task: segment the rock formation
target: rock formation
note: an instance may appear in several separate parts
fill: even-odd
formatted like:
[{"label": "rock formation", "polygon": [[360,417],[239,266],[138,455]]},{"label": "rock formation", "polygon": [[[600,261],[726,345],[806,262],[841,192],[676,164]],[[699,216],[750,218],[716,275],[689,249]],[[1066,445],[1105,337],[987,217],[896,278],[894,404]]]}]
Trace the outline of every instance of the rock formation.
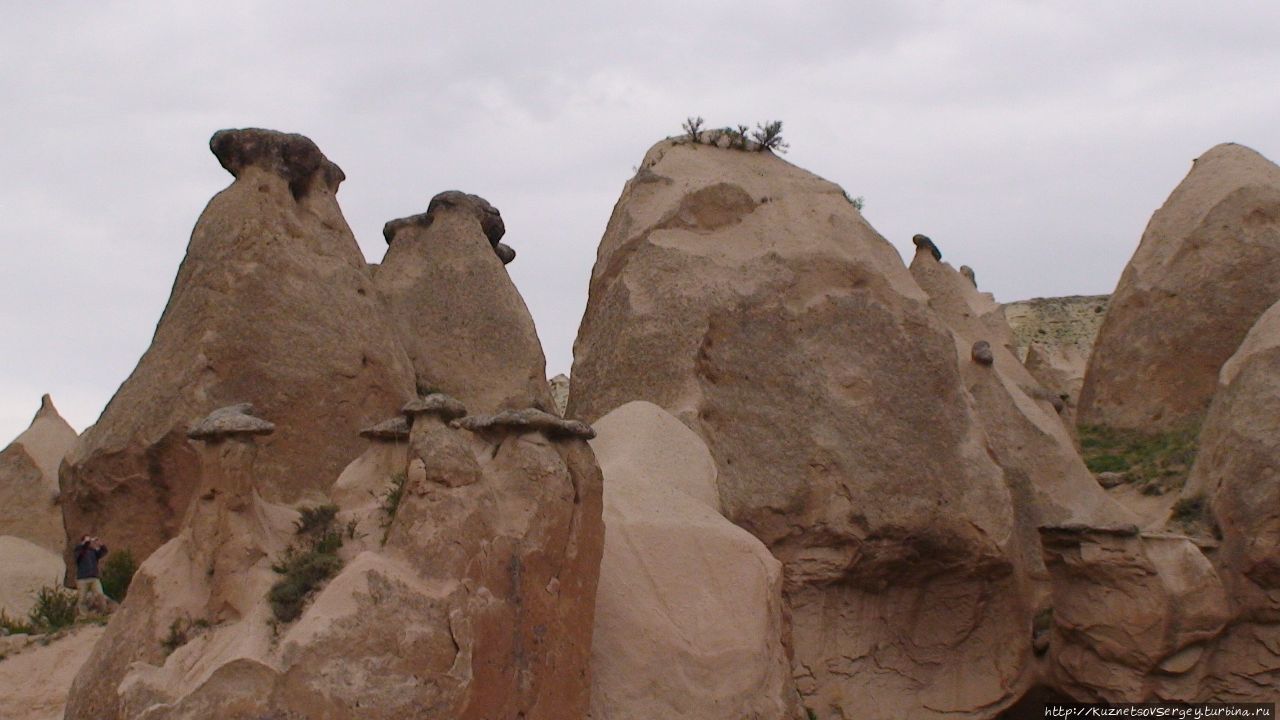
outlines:
[{"label": "rock formation", "polygon": [[197,223],[150,348],[69,457],[62,479],[63,503],[68,535],[92,531],[115,549],[128,548],[143,558],[176,532],[194,493],[199,473],[197,459],[185,436],[189,424],[217,407],[252,400],[260,413],[288,429],[264,440],[256,467],[261,495],[273,501],[289,502],[324,491],[363,447],[356,430],[388,415],[413,394],[412,370],[379,306],[367,266],[334,196],[344,174],[305,137],[264,130],[223,130],[213,136],[210,149],[236,180],[212,199]]},{"label": "rock formation", "polygon": [[9,535],[0,535],[0,608],[10,619],[25,620],[40,590],[45,587],[56,587],[61,584],[64,568],[61,553],[33,543],[23,538]]},{"label": "rock formation", "polygon": [[[428,228],[412,223],[394,234],[391,256],[407,235],[430,241],[428,294],[412,300],[425,318],[415,360],[429,357],[433,380],[466,394],[467,404],[437,391],[415,397],[409,359],[403,359],[405,395],[386,395],[349,431],[357,446],[332,488],[333,506],[324,493],[295,494],[286,505],[271,463],[280,436],[292,435],[316,451],[347,444],[334,424],[293,417],[297,429],[265,411],[268,404],[249,394],[203,419],[182,423],[200,467],[178,533],[144,561],[122,606],[72,688],[66,717],[73,720],[301,717],[380,719],[415,717],[546,720],[585,717],[590,700],[590,640],[603,535],[600,472],[585,438],[590,427],[546,413],[550,395],[542,370],[542,354],[530,319],[476,217],[457,204],[438,204]],[[422,259],[409,253],[377,270],[384,279]],[[389,330],[383,338],[391,353],[399,344]],[[357,332],[346,339],[357,348],[367,335]],[[369,311],[376,326],[383,308],[379,303]],[[486,414],[465,417],[473,402]]]},{"label": "rock formation", "polygon": [[1062,418],[1069,430],[1074,431],[1076,423],[1076,411],[1090,355],[1109,301],[1109,295],[1041,298],[1005,304],[1002,309],[1014,335],[1018,354],[1033,377],[1063,403]]},{"label": "rock formation", "polygon": [[952,335],[932,311],[894,249],[861,218],[836,187],[773,156],[667,142],[651,149],[615,207],[593,270],[589,303],[576,343],[568,416],[592,420],[633,399],[649,400],[677,416],[703,438],[716,460],[724,515],[759,538],[784,565],[784,592],[792,617],[793,668],[804,703],[822,717],[898,718],[1000,710],[1029,688],[1034,664],[1030,629],[1035,604],[1023,588],[1013,506],[1003,473],[991,458],[964,384]]},{"label": "rock formation", "polygon": [[[58,413],[49,396],[44,394],[39,409],[29,427],[0,452],[0,536],[12,536],[26,540],[61,556],[66,546],[61,509],[58,505],[58,469],[63,459],[77,441],[77,434]],[[2,577],[8,566],[0,571]]]},{"label": "rock formation", "polygon": [[606,538],[593,637],[591,717],[595,720],[649,720],[653,718],[690,718],[732,720],[747,718],[796,718],[799,709],[785,649],[780,565],[758,540],[720,515],[714,460],[699,437],[656,405],[638,401],[617,408],[595,424],[600,435],[591,443],[604,473]]},{"label": "rock formation", "polygon": [[1219,387],[1202,430],[1198,458],[1175,511],[1172,523],[1220,533],[1222,545],[1217,558],[1238,615],[1230,637],[1231,672],[1216,672],[1216,691],[1225,697],[1254,697],[1260,684],[1280,685],[1280,418],[1275,410],[1280,399],[1280,302],[1264,313],[1220,372]]},{"label": "rock formation", "polygon": [[554,403],[557,413],[563,416],[566,411],[570,386],[570,379],[567,375],[559,374],[548,380]]},{"label": "rock formation", "polygon": [[1140,244],[1119,281],[1097,339],[1081,393],[1079,422],[1150,432],[1177,429],[1201,419],[1215,391],[1219,371],[1263,311],[1280,298],[1280,168],[1247,147],[1227,143],[1215,147],[1196,160],[1190,172],[1151,219]]},{"label": "rock formation", "polygon": [[497,255],[486,251],[500,234],[502,220],[484,199],[451,191],[434,197],[426,213],[386,223],[384,232],[390,247],[375,274],[375,284],[414,366],[418,390],[424,394],[439,391],[458,398],[475,413],[530,407],[555,410],[545,378],[545,360],[528,310]]},{"label": "rock formation", "polygon": [[[0,716],[8,720],[63,720],[68,689],[79,670],[104,632],[104,628],[94,624],[79,626],[63,635],[40,642],[30,638],[17,647],[11,645],[0,650],[5,657],[0,664]],[[18,637],[0,638],[0,642],[17,641]]]}]

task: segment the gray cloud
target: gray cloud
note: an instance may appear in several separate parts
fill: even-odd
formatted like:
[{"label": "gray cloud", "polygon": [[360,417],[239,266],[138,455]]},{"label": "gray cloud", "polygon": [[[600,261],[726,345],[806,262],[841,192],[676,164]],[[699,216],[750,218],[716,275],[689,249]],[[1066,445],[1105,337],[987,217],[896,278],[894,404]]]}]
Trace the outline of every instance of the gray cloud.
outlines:
[{"label": "gray cloud", "polygon": [[520,257],[510,269],[536,319],[552,373],[567,371],[597,243],[623,183],[649,146],[694,113],[717,125],[783,118],[792,149],[788,159],[867,197],[866,217],[904,254],[915,231],[935,237],[949,261],[975,266],[981,285],[1001,299],[1110,291],[1149,218],[1199,153],[1221,141],[1239,141],[1277,158],[1280,8],[1262,4],[1037,2],[576,3],[235,3],[44,3],[21,7],[0,29],[0,139],[6,171],[0,181],[6,259],[0,266],[0,439],[21,431],[46,390],[78,429],[92,422],[149,343],[194,222],[207,199],[230,181],[206,149],[207,138],[217,128],[257,125],[309,134],[349,175],[338,197],[370,261],[383,255],[382,222],[422,210],[433,193],[452,187],[484,195],[502,210]]}]

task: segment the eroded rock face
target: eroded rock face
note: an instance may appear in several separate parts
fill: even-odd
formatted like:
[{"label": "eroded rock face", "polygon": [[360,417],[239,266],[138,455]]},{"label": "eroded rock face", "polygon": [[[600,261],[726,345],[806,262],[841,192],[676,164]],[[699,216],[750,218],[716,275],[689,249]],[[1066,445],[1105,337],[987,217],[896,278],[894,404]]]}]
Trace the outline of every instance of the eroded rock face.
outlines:
[{"label": "eroded rock face", "polygon": [[1220,372],[1219,387],[1203,427],[1197,459],[1175,512],[1175,523],[1181,514],[1203,527],[1220,532],[1223,541],[1217,560],[1236,609],[1236,622],[1213,659],[1212,683],[1226,697],[1261,698],[1260,686],[1274,687],[1280,683],[1280,419],[1275,411],[1280,398],[1280,303],[1264,313]]},{"label": "eroded rock face", "polygon": [[591,443],[604,473],[606,537],[593,640],[591,717],[601,720],[649,720],[653,718],[700,718],[728,720],[801,717],[783,639],[785,632],[781,593],[781,565],[758,540],[720,515],[715,462],[699,437],[669,414],[651,403],[636,401],[614,410],[596,423],[600,435]]},{"label": "eroded rock face", "polygon": [[1225,589],[1211,563],[1193,542],[1181,536],[1140,535],[1134,526],[1114,526],[1110,528],[1053,526],[1041,529],[1044,557],[1053,579],[1051,670],[1054,685],[1078,700],[1100,702],[1203,701],[1222,698],[1209,691],[1203,682],[1208,664],[1205,659],[1230,618],[1230,605]]},{"label": "eroded rock face", "polygon": [[147,353],[70,455],[61,481],[67,534],[93,532],[114,549],[128,548],[143,558],[176,532],[199,478],[198,461],[185,436],[190,424],[215,408],[251,400],[259,413],[289,429],[264,440],[257,463],[260,493],[268,500],[286,502],[325,490],[364,446],[356,431],[383,418],[413,395],[412,369],[379,306],[367,267],[334,197],[342,172],[302,136],[253,129],[219,131],[210,147],[237,180],[211,200],[195,227],[171,295]]},{"label": "eroded rock face", "polygon": [[436,196],[426,214],[389,222],[384,231],[391,246],[375,274],[375,284],[412,362],[420,393],[441,391],[459,399],[475,413],[532,407],[555,411],[545,376],[545,361],[528,309],[490,245],[494,220],[485,209],[489,204],[474,196],[451,192]]},{"label": "eroded rock face", "polygon": [[1001,471],[990,458],[961,376],[954,342],[891,246],[862,219],[834,185],[768,155],[667,142],[654,146],[619,199],[597,256],[589,303],[577,341],[568,415],[591,421],[632,399],[648,400],[674,414],[703,437],[718,465],[720,498],[726,517],[758,537],[782,563],[793,628],[794,670],[804,703],[823,717],[929,717],[1006,706],[1025,690],[1031,677],[1031,604],[1021,585],[1013,508]]},{"label": "eroded rock face", "polygon": [[1081,423],[1147,431],[1174,429],[1201,419],[1216,389],[1218,372],[1262,313],[1280,298],[1280,168],[1247,147],[1229,144],[1216,146],[1195,161],[1191,171],[1152,218],[1135,253],[1118,284],[1097,339],[1081,393],[1079,416]]},{"label": "eroded rock face", "polygon": [[11,536],[23,539],[61,556],[66,546],[61,510],[58,506],[58,469],[63,459],[76,443],[77,434],[58,413],[49,396],[45,395],[31,425],[0,452],[0,536]]}]

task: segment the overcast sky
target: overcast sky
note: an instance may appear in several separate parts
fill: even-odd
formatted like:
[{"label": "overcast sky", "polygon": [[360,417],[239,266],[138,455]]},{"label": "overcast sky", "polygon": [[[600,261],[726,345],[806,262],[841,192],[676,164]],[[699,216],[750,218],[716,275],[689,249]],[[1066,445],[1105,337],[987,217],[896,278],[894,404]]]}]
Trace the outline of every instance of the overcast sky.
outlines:
[{"label": "overcast sky", "polygon": [[484,2],[23,2],[0,0],[0,161],[0,217],[4,246],[0,274],[0,445],[24,429],[46,391],[78,431],[91,424],[149,344],[194,223],[209,198],[231,181],[206,146],[218,128],[258,126],[307,134],[348,174],[338,199],[369,261],[382,259],[384,221],[423,211],[434,193],[454,188],[483,195],[500,209],[519,257],[509,268],[535,318],[552,374],[567,372],[596,247],[623,184],[649,147],[696,113],[714,126],[782,119],[789,160],[866,197],[866,218],[905,255],[914,232],[932,235],[949,262],[974,266],[980,286],[1002,300],[1111,291],[1151,215],[1203,151],[1223,141],[1243,142],[1273,159],[1280,156],[1280,2],[1123,1],[967,2]]}]

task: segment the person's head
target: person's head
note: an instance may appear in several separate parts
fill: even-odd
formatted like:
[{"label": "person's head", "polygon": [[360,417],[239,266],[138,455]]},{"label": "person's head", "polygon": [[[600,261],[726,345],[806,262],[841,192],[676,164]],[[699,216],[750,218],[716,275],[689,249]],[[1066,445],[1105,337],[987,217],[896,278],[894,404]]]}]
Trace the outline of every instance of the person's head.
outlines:
[{"label": "person's head", "polygon": [[79,543],[84,543],[88,542],[92,539],[90,535],[86,534],[84,534],[80,539]]}]

